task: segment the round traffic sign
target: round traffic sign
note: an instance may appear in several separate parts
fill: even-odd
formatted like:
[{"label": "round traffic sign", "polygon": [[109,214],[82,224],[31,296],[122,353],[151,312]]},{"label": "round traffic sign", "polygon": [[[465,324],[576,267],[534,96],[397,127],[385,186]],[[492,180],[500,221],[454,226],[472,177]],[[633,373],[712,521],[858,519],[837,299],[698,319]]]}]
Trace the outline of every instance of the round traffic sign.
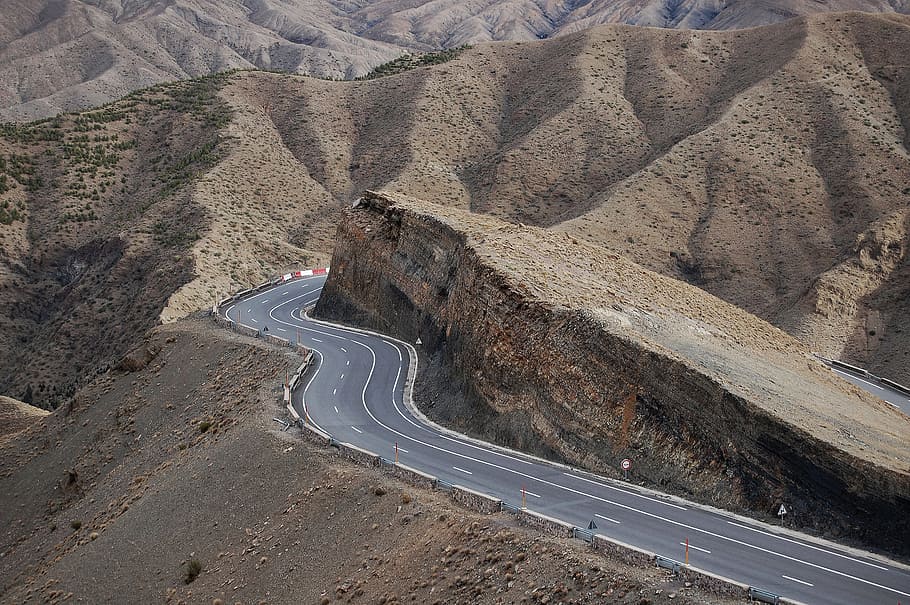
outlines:
[{"label": "round traffic sign", "polygon": [[622,460],[621,464],[621,468],[626,471],[628,471],[631,467],[632,463],[631,459],[626,458]]}]

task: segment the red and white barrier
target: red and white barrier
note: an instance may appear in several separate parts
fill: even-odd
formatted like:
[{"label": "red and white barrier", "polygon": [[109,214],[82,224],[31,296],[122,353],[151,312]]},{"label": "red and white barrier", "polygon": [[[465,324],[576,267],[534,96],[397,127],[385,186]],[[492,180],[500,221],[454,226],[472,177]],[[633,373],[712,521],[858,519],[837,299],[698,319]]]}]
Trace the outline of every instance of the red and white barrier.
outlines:
[{"label": "red and white barrier", "polygon": [[292,273],[288,273],[281,276],[281,280],[283,282],[303,277],[308,277],[318,275],[324,275],[329,273],[330,269],[328,266],[324,268],[308,269],[309,270],[296,271]]}]

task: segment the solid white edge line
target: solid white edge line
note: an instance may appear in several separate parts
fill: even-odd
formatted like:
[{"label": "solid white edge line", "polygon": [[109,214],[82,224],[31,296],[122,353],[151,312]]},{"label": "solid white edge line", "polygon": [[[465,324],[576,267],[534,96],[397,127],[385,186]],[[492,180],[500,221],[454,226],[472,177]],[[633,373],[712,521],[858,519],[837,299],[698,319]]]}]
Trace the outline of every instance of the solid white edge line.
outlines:
[{"label": "solid white edge line", "polygon": [[[375,367],[375,352],[366,344],[351,340],[353,342],[370,350],[373,357],[373,366],[368,377],[362,393],[362,398],[365,409],[370,416],[377,424],[398,435],[424,445],[430,448],[449,453],[454,456],[471,460],[509,472],[518,475],[522,475],[530,479],[561,489],[611,504],[634,511],[647,516],[661,520],[671,524],[683,527],[688,529],[735,543],[763,552],[825,571],[850,579],[885,590],[906,596],[910,595],[899,590],[832,569],[780,553],[712,532],[676,521],[626,505],[593,495],[548,481],[529,476],[523,473],[485,461],[472,458],[460,453],[448,451],[443,448],[422,442],[397,431],[379,421],[375,417],[371,412],[365,402],[365,393]],[[343,332],[357,332],[358,330],[330,324],[329,325]],[[388,343],[389,338],[373,333],[373,335],[378,337],[383,341]],[[315,323],[329,323],[311,319],[307,315],[307,319]],[[412,349],[407,343],[401,343]],[[360,432],[356,427],[351,427]],[[335,336],[343,340],[344,338]],[[309,329],[311,332],[316,330]],[[557,465],[564,467],[566,465]],[[413,383],[411,386],[413,391]],[[551,464],[547,461],[542,461]],[[489,452],[489,450],[483,450]]]},{"label": "solid white edge line", "polygon": [[821,548],[782,536],[728,520],[727,523],[734,526],[788,542],[802,546],[827,554],[872,567],[884,571],[889,571],[889,569],[875,564]]}]

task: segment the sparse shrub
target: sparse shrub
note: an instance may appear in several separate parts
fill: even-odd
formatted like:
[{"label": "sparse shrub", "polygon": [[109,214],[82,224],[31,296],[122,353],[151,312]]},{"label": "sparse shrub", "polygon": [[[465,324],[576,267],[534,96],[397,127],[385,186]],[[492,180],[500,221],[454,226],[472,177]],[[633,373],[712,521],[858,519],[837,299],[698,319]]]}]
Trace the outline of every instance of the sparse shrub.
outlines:
[{"label": "sparse shrub", "polygon": [[409,504],[411,503],[413,499],[410,493],[406,492],[402,492],[401,497],[401,502],[404,504]]},{"label": "sparse shrub", "polygon": [[70,524],[71,528],[75,531],[77,531],[81,528],[82,524],[82,522],[78,520],[72,520]]},{"label": "sparse shrub", "polygon": [[382,496],[386,494],[387,493],[385,489],[381,486],[378,485],[374,487],[373,491],[374,495],[378,496]]},{"label": "sparse shrub", "polygon": [[205,433],[211,428],[212,424],[210,421],[201,421],[198,427],[200,432],[201,433]]},{"label": "sparse shrub", "polygon": [[186,563],[186,567],[184,575],[184,582],[188,584],[192,583],[202,571],[202,563],[197,559],[193,558]]}]

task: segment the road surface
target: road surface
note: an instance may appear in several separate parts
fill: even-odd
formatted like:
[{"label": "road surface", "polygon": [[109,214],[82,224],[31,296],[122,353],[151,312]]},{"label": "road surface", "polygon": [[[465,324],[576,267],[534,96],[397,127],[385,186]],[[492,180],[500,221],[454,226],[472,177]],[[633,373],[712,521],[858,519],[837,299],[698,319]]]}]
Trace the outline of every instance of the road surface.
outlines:
[{"label": "road surface", "polygon": [[316,352],[316,362],[294,394],[294,407],[331,436],[393,460],[397,443],[399,462],[453,483],[492,495],[514,505],[521,505],[523,489],[527,508],[584,528],[593,520],[599,533],[682,563],[688,539],[690,565],[808,604],[852,605],[910,603],[910,569],[893,561],[640,488],[620,481],[606,479],[475,441],[424,423],[403,402],[410,355],[401,341],[310,320],[303,311],[318,300],[325,275],[283,283],[221,309],[228,318],[307,346]]}]

